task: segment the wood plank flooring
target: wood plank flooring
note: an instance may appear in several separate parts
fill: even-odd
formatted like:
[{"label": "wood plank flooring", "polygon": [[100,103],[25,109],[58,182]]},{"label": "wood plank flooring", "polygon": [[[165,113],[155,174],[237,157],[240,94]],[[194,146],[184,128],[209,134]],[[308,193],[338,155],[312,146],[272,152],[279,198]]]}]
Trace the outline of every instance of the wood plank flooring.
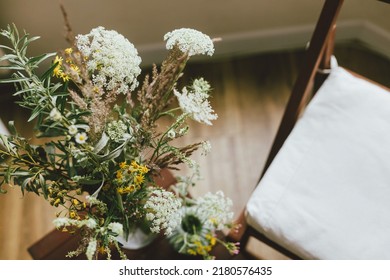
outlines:
[{"label": "wood plank flooring", "polygon": [[[187,67],[183,81],[201,76],[208,80],[214,89],[211,103],[219,117],[212,126],[205,126],[192,122],[189,135],[182,141],[191,142],[208,139],[212,145],[212,152],[205,157],[196,152],[194,159],[200,163],[202,179],[193,190],[193,196],[221,190],[234,201],[234,211],[238,214],[243,208],[258,180],[296,75],[302,53],[298,51],[262,54],[245,57],[226,58],[213,61],[193,63]],[[31,194],[26,195],[23,199],[18,189],[8,189],[8,194],[0,196],[0,259],[30,259],[27,248],[52,229],[52,221],[55,216],[56,209],[51,208],[44,200]],[[336,54],[340,64],[385,85],[390,87],[390,61],[371,53],[356,44],[336,48]],[[6,98],[0,98],[0,116],[5,123],[12,118],[25,136],[32,135],[32,128],[25,122],[27,115]],[[263,258],[275,258],[273,254]],[[184,169],[181,173],[188,171]]]}]

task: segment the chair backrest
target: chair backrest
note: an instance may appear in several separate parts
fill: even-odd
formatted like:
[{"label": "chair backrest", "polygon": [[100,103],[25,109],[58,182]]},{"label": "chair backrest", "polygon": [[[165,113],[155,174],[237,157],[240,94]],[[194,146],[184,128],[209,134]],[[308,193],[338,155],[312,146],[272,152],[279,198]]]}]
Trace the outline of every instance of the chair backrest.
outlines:
[{"label": "chair backrest", "polygon": [[330,68],[330,60],[333,50],[334,37],[337,17],[344,0],[326,0],[317,23],[304,58],[305,60],[302,64],[298,77],[295,83],[285,111],[266,162],[263,172],[263,175],[290,133],[310,98],[313,89],[319,87],[326,77],[326,71],[318,71],[321,65],[322,70]]},{"label": "chair backrest", "polygon": [[[295,83],[289,100],[269,154],[260,178],[261,179],[289,135],[310,99],[326,78],[329,72],[325,70],[330,68],[330,63],[333,49],[336,21],[344,0],[326,0],[318,20],[303,62],[297,79]],[[243,251],[250,237],[254,237],[287,256],[294,259],[299,259],[299,257],[252,228],[252,227],[246,224],[245,211],[243,211],[237,221],[243,226],[237,231],[233,232],[229,235],[233,240],[240,241]]]}]

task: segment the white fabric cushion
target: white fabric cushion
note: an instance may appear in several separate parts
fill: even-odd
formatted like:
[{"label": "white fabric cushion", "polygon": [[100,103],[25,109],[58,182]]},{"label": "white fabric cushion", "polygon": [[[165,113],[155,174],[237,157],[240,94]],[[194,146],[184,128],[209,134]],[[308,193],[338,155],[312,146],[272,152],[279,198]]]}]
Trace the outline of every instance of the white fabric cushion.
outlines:
[{"label": "white fabric cushion", "polygon": [[9,133],[6,127],[0,118],[0,134],[9,135]]},{"label": "white fabric cushion", "polygon": [[336,67],[312,100],[251,197],[247,205],[247,220],[250,225],[270,238],[304,259],[390,259],[390,93],[384,89],[352,75],[344,69]]}]

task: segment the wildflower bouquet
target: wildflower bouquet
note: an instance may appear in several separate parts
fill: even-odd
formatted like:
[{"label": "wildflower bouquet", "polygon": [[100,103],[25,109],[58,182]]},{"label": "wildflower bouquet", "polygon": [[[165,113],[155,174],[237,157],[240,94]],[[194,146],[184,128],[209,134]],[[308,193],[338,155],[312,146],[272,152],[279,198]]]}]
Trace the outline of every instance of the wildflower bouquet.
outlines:
[{"label": "wildflower bouquet", "polygon": [[[169,236],[181,221],[180,210],[183,201],[172,192],[161,188],[155,184],[154,179],[163,168],[176,169],[182,162],[192,167],[197,165],[189,156],[200,147],[209,148],[208,142],[201,142],[179,147],[173,145],[172,141],[185,135],[188,130],[187,118],[209,125],[217,117],[209,103],[210,84],[203,79],[195,79],[191,85],[178,89],[176,85],[190,57],[201,54],[212,55],[214,51],[213,41],[207,35],[192,29],[180,29],[167,33],[165,38],[168,55],[160,67],[154,66],[151,75],[147,75],[140,87],[137,78],[141,72],[141,60],[134,45],[117,32],[100,27],[94,29],[87,35],[68,36],[70,47],[60,52],[27,57],[27,49],[30,43],[39,38],[19,33],[16,27],[12,25],[0,33],[10,44],[1,46],[7,53],[0,60],[9,62],[2,67],[13,71],[12,78],[0,80],[1,83],[15,83],[20,106],[31,110],[29,121],[36,121],[36,137],[47,139],[46,144],[34,145],[16,131],[13,121],[8,124],[11,135],[0,135],[0,144],[5,147],[0,152],[6,162],[0,166],[0,184],[19,185],[22,192],[32,192],[43,197],[55,207],[63,206],[54,222],[59,230],[81,233],[82,239],[80,247],[68,256],[75,256],[86,252],[88,259],[97,258],[98,252],[104,252],[109,258],[113,245],[121,252],[116,238],[121,235],[126,236],[136,228],[141,227],[155,233],[163,232]],[[37,70],[42,62],[52,57],[52,65],[42,74],[37,75]],[[170,124],[164,128],[157,125],[162,118],[170,119]],[[175,99],[179,106],[174,108]]]}]

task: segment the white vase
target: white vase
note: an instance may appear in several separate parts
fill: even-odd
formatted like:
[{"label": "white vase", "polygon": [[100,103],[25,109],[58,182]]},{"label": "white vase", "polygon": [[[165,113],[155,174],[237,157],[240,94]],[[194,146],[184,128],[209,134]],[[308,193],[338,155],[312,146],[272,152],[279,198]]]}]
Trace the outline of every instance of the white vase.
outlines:
[{"label": "white vase", "polygon": [[158,235],[151,233],[146,233],[139,228],[136,228],[134,231],[130,232],[127,239],[123,236],[119,236],[117,237],[117,241],[121,244],[123,249],[136,250],[145,247],[155,240],[156,236]]}]

